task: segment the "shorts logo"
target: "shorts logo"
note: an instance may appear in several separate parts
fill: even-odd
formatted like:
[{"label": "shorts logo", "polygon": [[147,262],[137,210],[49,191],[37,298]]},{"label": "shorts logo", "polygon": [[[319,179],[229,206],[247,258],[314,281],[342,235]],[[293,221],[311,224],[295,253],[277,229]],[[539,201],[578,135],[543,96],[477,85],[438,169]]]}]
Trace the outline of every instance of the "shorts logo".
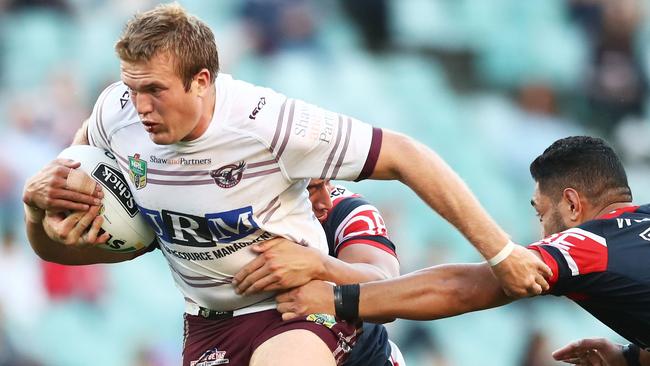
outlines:
[{"label": "shorts logo", "polygon": [[216,348],[214,348],[205,352],[199,359],[190,362],[190,366],[209,366],[220,365],[229,363],[229,359],[225,358],[226,351],[220,351]]},{"label": "shorts logo", "polygon": [[246,164],[245,160],[234,164],[229,164],[222,167],[218,169],[210,171],[210,175],[215,181],[218,186],[222,188],[230,188],[235,186],[241,181]]},{"label": "shorts logo", "polygon": [[314,322],[314,323],[323,325],[331,329],[336,323],[336,319],[333,315],[321,313],[316,313],[318,314],[311,314],[306,317],[306,320]]},{"label": "shorts logo", "polygon": [[133,156],[129,156],[129,175],[133,183],[138,190],[144,188],[147,182],[146,178],[147,170],[147,162],[140,159],[140,154],[137,153]]}]

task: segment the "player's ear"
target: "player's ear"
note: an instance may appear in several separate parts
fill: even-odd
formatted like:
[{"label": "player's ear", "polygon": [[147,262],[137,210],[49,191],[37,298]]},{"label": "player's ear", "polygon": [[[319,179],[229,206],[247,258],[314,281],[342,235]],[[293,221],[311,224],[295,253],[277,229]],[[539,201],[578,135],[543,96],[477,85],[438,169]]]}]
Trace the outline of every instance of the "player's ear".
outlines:
[{"label": "player's ear", "polygon": [[575,189],[571,188],[565,188],[562,194],[562,197],[566,204],[568,208],[568,217],[573,221],[578,221],[581,215],[584,208],[580,199],[580,195]]},{"label": "player's ear", "polygon": [[210,71],[206,69],[203,69],[197,73],[193,78],[191,86],[190,91],[196,93],[197,96],[202,97],[206,94],[211,84],[211,75]]}]

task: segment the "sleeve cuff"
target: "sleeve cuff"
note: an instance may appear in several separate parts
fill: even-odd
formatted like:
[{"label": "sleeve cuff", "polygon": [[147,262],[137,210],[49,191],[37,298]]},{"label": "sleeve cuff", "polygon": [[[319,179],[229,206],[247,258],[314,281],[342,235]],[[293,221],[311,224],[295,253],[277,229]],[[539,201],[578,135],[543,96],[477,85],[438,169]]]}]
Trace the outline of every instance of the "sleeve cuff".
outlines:
[{"label": "sleeve cuff", "polygon": [[549,266],[552,272],[552,277],[548,281],[550,286],[549,293],[553,289],[557,282],[559,277],[559,269],[556,261],[550,253],[546,250],[540,246],[536,245],[529,245],[527,249],[536,251],[540,253],[542,260],[545,264]]},{"label": "sleeve cuff", "polygon": [[354,180],[357,182],[366,179],[372,174],[374,170],[379,157],[379,153],[381,149],[382,141],[382,135],[383,137],[382,129],[373,126],[372,137],[370,147],[367,158],[360,174],[357,179]]}]

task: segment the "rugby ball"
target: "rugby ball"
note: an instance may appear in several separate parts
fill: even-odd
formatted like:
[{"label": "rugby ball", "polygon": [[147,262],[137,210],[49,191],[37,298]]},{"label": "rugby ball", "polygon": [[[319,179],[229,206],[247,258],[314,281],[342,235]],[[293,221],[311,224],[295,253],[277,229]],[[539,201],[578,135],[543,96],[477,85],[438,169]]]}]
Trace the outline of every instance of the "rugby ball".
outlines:
[{"label": "rugby ball", "polygon": [[102,186],[104,196],[99,214],[105,218],[101,228],[111,236],[106,243],[99,246],[103,249],[118,252],[132,252],[148,246],[155,240],[155,232],[147,223],[141,214],[125,179],[119,168],[114,155],[110,152],[96,147],[85,145],[74,145],[62,151],[58,157],[73,160],[81,163],[80,169],[91,177]]}]

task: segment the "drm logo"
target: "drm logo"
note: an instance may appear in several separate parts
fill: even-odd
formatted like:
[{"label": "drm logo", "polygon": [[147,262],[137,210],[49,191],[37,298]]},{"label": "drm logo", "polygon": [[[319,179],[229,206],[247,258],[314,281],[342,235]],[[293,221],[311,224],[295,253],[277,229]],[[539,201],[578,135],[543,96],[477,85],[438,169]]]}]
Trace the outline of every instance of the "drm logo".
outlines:
[{"label": "drm logo", "polygon": [[256,231],[259,227],[253,217],[253,211],[251,205],[243,208],[212,214],[206,214],[205,217],[207,219],[210,232],[212,233],[215,241],[228,243],[240,239],[249,235]]},{"label": "drm logo", "polygon": [[248,236],[258,230],[259,226],[254,219],[252,205],[241,208],[217,213],[210,213],[200,216],[167,210],[158,211],[140,207],[141,212],[158,236],[163,240],[174,244],[195,247],[216,247],[216,244],[230,243]]}]

